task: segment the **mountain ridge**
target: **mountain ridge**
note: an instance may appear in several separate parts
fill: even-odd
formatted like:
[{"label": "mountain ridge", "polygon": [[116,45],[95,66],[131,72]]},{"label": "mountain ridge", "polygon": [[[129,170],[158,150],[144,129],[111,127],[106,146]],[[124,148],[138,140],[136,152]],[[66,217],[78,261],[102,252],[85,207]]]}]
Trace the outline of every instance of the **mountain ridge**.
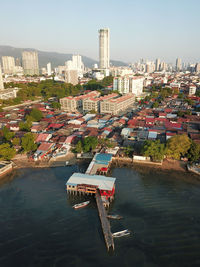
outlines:
[{"label": "mountain ridge", "polygon": [[[52,52],[42,51],[38,49],[32,48],[17,48],[12,46],[6,45],[0,45],[0,57],[5,56],[12,56],[16,58],[21,58],[22,52],[23,51],[37,51],[38,53],[39,63],[39,67],[46,67],[47,62],[51,62],[53,68],[60,65],[64,65],[64,62],[71,59],[73,54],[69,53],[70,54],[66,53]],[[98,64],[98,61],[83,55],[80,56],[82,56],[82,60],[85,66],[91,68],[94,64]],[[124,62],[115,60],[110,60],[111,64],[115,66],[127,66],[128,64]]]}]

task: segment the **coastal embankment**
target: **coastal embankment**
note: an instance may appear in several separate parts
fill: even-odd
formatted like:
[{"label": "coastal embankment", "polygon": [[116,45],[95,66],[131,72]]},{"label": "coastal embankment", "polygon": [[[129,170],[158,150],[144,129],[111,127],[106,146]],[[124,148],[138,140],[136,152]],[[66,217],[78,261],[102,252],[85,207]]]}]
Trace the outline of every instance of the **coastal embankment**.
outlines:
[{"label": "coastal embankment", "polygon": [[131,159],[133,158],[123,157],[113,157],[112,164],[115,166],[121,167],[123,166],[127,166],[131,167],[132,166],[143,165],[154,168],[165,170],[170,170],[183,171],[187,171],[186,167],[186,163],[182,161],[167,159],[165,159],[161,162],[140,161],[139,161]]},{"label": "coastal embankment", "polygon": [[28,155],[21,155],[19,154],[15,156],[13,160],[14,166],[14,168],[18,169],[23,168],[43,168],[56,167],[60,167],[68,165],[73,165],[77,163],[77,161],[76,157],[74,153],[69,153],[65,156],[57,158],[46,159],[35,161],[31,160],[26,156]]},{"label": "coastal embankment", "polygon": [[[76,158],[76,154],[72,153],[68,153],[67,156],[62,157],[54,159],[53,158],[49,160],[48,159],[44,159],[40,161],[35,161],[29,160],[27,156],[25,155],[16,155],[14,159],[13,160],[15,169],[16,168],[40,168],[57,167],[66,166],[66,161],[69,165],[73,165],[84,159],[78,159]],[[187,171],[186,164],[185,162],[181,161],[168,159],[164,159],[163,162],[159,163],[160,162],[138,161],[131,159],[133,158],[125,157],[113,157],[112,160],[112,165],[114,166],[121,167],[128,166],[126,167],[141,166],[145,166],[158,169],[165,170]]]}]

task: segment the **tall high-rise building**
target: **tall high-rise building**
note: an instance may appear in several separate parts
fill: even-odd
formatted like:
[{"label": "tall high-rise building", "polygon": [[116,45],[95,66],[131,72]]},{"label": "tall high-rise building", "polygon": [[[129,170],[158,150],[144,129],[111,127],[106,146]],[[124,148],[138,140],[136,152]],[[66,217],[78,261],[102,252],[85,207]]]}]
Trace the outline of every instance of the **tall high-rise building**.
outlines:
[{"label": "tall high-rise building", "polygon": [[4,89],[3,80],[2,74],[1,65],[0,66],[0,90],[3,90]]},{"label": "tall high-rise building", "polygon": [[182,69],[181,66],[181,60],[182,59],[178,58],[176,60],[176,71],[180,71]]},{"label": "tall high-rise building", "polygon": [[76,70],[78,72],[78,76],[81,77],[83,76],[84,69],[84,65],[82,61],[82,57],[79,55],[73,55],[72,58],[72,60],[69,60],[65,62],[66,70]]},{"label": "tall high-rise building", "polygon": [[65,81],[66,83],[70,83],[74,85],[77,85],[78,83],[78,71],[76,70],[66,70],[65,73]]},{"label": "tall high-rise building", "polygon": [[160,70],[160,66],[161,62],[159,58],[156,59],[155,70],[158,71]]},{"label": "tall high-rise building", "polygon": [[24,70],[24,74],[27,75],[39,75],[39,71],[38,58],[38,53],[35,51],[23,51],[22,54],[22,62]]},{"label": "tall high-rise building", "polygon": [[200,63],[196,63],[195,70],[195,72],[200,73]]},{"label": "tall high-rise building", "polygon": [[110,37],[109,29],[100,29],[99,32],[99,66],[101,69],[105,69],[109,68],[110,64],[110,39],[109,41]]},{"label": "tall high-rise building", "polygon": [[15,61],[14,57],[8,56],[2,56],[2,60],[3,70],[4,74],[13,74],[15,69]]},{"label": "tall high-rise building", "polygon": [[21,66],[21,59],[20,58],[16,58],[15,62],[16,64],[14,65],[18,66]]},{"label": "tall high-rise building", "polygon": [[51,64],[50,61],[47,65],[47,75],[50,76],[51,76],[51,72],[52,72],[51,68]]}]

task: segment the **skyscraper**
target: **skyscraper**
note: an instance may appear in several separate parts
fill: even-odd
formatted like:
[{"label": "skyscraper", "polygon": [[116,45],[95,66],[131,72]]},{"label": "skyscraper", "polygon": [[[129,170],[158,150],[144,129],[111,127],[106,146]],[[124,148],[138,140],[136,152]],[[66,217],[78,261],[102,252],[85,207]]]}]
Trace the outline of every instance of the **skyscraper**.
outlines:
[{"label": "skyscraper", "polygon": [[195,72],[200,73],[200,63],[196,63],[195,70]]},{"label": "skyscraper", "polygon": [[39,75],[39,71],[38,58],[38,53],[35,51],[23,51],[22,54],[22,62],[24,70],[24,74],[27,75]]},{"label": "skyscraper", "polygon": [[159,58],[156,59],[156,65],[155,63],[156,67],[155,65],[155,70],[158,71],[160,70],[160,66],[161,62]]},{"label": "skyscraper", "polygon": [[13,74],[15,70],[15,61],[14,57],[8,56],[2,56],[2,60],[3,70],[4,74]]},{"label": "skyscraper", "polygon": [[176,71],[180,71],[182,69],[181,66],[181,60],[182,59],[178,58],[176,60]]},{"label": "skyscraper", "polygon": [[50,76],[51,76],[51,70],[52,72],[51,68],[51,64],[50,61],[47,65],[47,75]]},{"label": "skyscraper", "polygon": [[101,69],[105,69],[109,68],[110,64],[110,44],[109,46],[110,38],[109,29],[100,29],[99,32],[99,66]]},{"label": "skyscraper", "polygon": [[2,75],[1,64],[0,66],[0,90],[3,90],[4,88]]}]

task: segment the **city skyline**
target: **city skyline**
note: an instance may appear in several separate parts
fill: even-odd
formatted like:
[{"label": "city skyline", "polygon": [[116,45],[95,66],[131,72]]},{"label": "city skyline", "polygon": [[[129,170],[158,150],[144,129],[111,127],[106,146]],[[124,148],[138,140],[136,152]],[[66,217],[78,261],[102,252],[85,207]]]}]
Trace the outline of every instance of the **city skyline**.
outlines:
[{"label": "city skyline", "polygon": [[[174,63],[177,58],[181,58],[183,62],[200,62],[199,49],[200,37],[196,34],[200,20],[198,13],[200,2],[196,0],[191,0],[190,2],[177,0],[176,2],[170,0],[165,3],[156,0],[139,2],[126,0],[125,2],[111,0],[108,4],[105,0],[103,0],[97,9],[91,0],[71,2],[61,1],[59,5],[52,1],[34,1],[34,3],[28,3],[24,0],[16,2],[12,0],[11,1],[2,3],[2,9],[9,10],[10,14],[9,19],[6,12],[2,14],[0,21],[4,27],[4,31],[2,31],[0,45],[8,45],[16,47],[33,48],[45,51],[53,51],[64,53],[80,54],[98,60],[98,29],[105,28],[110,28],[110,58],[116,60],[120,60],[128,63],[136,61],[140,58],[146,58],[150,60],[158,58],[165,61]],[[37,13],[37,20],[34,18]],[[65,34],[62,33],[65,27]],[[23,14],[23,16],[18,16],[18,14]],[[44,27],[46,23],[49,27]]]}]

